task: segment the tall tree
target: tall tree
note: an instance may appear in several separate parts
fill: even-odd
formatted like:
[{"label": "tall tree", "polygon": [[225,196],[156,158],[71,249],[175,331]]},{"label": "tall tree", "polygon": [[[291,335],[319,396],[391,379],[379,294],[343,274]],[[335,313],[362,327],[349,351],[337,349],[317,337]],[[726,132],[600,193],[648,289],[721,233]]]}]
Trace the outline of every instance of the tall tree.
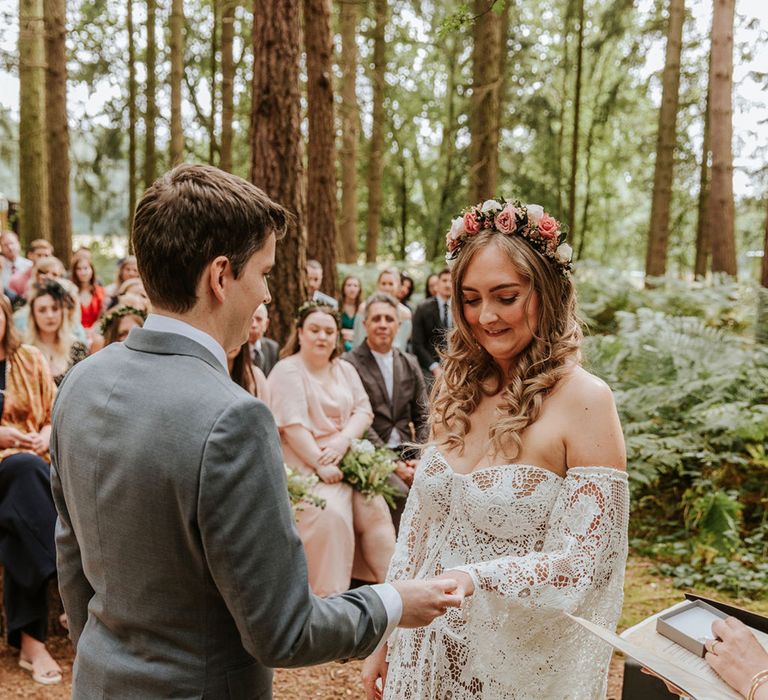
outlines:
[{"label": "tall tree", "polygon": [[340,6],[341,42],[341,68],[342,72],[340,113],[342,137],[339,157],[341,174],[341,206],[339,226],[340,255],[346,263],[356,262],[357,256],[357,149],[359,134],[359,114],[356,90],[356,82],[358,62],[356,30],[358,21],[359,5],[355,2],[341,2]]},{"label": "tall tree", "polygon": [[385,35],[388,13],[388,0],[374,0],[375,16],[372,84],[373,82],[373,105],[372,124],[368,168],[368,206],[367,217],[366,262],[371,263],[376,261],[381,224],[384,135],[384,108],[386,61],[386,48]]},{"label": "tall tree", "polygon": [[[571,147],[571,167],[569,189],[568,222],[572,245],[576,248],[577,233],[575,229],[576,215],[576,197],[580,124],[580,111],[582,95],[582,83],[584,36],[585,8],[585,0],[578,0],[578,20],[575,87],[574,92],[574,108]],[[582,231],[579,235],[583,235]]]},{"label": "tall tree", "polygon": [[129,246],[133,244],[131,234],[136,204],[137,169],[136,164],[136,131],[137,107],[137,95],[133,11],[133,0],[127,0],[127,15],[126,19],[128,38],[128,86],[129,90],[128,105],[128,139],[129,143],[128,164],[129,169],[128,222]]},{"label": "tall tree", "polygon": [[224,170],[232,171],[232,148],[233,132],[235,64],[233,51],[235,14],[237,6],[237,0],[224,0],[221,10],[221,127],[219,167]]},{"label": "tall tree", "polygon": [[211,46],[210,55],[210,98],[211,102],[210,117],[207,124],[208,128],[209,146],[209,156],[208,161],[210,165],[215,165],[215,155],[217,150],[216,131],[217,98],[218,94],[217,85],[217,80],[218,64],[217,57],[219,49],[218,42],[219,8],[220,0],[211,0],[212,18]]},{"label": "tall tree", "polygon": [[712,160],[712,170],[709,199],[709,215],[712,246],[712,271],[733,275],[737,274],[735,243],[732,142],[733,35],[735,0],[714,0],[711,42],[711,61],[710,70],[712,78],[711,90],[710,117]]},{"label": "tall tree", "polygon": [[336,289],[336,221],[337,199],[333,80],[333,39],[331,15],[332,11],[331,0],[304,0],[304,35],[306,51],[307,80],[308,131],[307,210],[313,213],[307,221],[308,255],[321,263],[325,272],[323,276],[323,292],[335,296]]},{"label": "tall tree", "polygon": [[710,110],[711,72],[708,78],[708,82],[704,115],[704,126],[699,180],[700,184],[698,196],[696,242],[694,273],[695,277],[704,277],[708,271],[711,248],[711,229],[708,211],[708,202],[711,176],[709,159],[711,146]]},{"label": "tall tree", "polygon": [[669,233],[669,220],[671,205],[677,118],[680,75],[680,64],[685,6],[684,0],[670,0],[667,33],[666,55],[662,81],[662,98],[659,113],[655,169],[646,261],[646,276],[660,276],[665,274]]},{"label": "tall tree", "polygon": [[184,19],[183,0],[172,0],[170,25],[171,25],[170,41],[171,61],[171,131],[170,154],[171,164],[176,165],[182,162],[184,147],[181,114],[182,94],[181,94],[184,69]]},{"label": "tall tree", "polygon": [[156,27],[157,0],[147,0],[147,15],[146,72],[145,98],[146,102],[144,119],[145,125],[144,187],[149,187],[154,181],[156,177],[156,150],[155,127],[157,111],[156,100]]},{"label": "tall tree", "polygon": [[66,44],[66,0],[44,0],[46,42],[45,47],[47,71],[46,76],[46,100],[45,111],[48,159],[48,204],[52,241],[55,253],[62,260],[68,260],[72,250],[71,229],[69,137],[66,97],[67,89]]},{"label": "tall tree", "polygon": [[470,147],[470,201],[478,202],[496,195],[498,172],[498,155],[500,120],[500,98],[502,55],[502,33],[506,25],[492,10],[496,3],[492,0],[474,0],[475,21],[473,27],[472,89],[470,119],[471,138]]},{"label": "tall tree", "polygon": [[43,0],[19,0],[19,40],[20,115],[19,132],[19,170],[20,204],[19,220],[22,243],[26,244],[36,238],[51,239],[48,200],[47,161],[45,118],[46,92],[44,10]]},{"label": "tall tree", "polygon": [[301,47],[300,32],[299,0],[254,0],[253,47],[253,74],[250,142],[251,148],[251,180],[271,197],[291,211],[295,219],[288,233],[278,246],[272,286],[275,292],[270,309],[272,333],[281,344],[287,339],[297,307],[306,296],[305,266],[306,258],[306,233],[304,227],[304,201],[300,122],[299,63]]}]

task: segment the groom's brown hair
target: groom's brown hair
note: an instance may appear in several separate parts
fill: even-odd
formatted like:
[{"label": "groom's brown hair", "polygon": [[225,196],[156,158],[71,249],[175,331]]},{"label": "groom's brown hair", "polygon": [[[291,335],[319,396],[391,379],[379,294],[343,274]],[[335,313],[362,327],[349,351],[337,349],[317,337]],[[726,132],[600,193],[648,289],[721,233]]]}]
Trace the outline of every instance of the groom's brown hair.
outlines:
[{"label": "groom's brown hair", "polygon": [[182,164],[162,176],[147,189],[137,206],[133,224],[132,241],[144,287],[154,306],[182,314],[192,308],[197,300],[196,289],[204,268],[218,255],[229,259],[235,279],[252,255],[262,248],[271,233],[281,239],[293,218],[283,207],[273,201],[259,188],[243,179],[211,166]]}]

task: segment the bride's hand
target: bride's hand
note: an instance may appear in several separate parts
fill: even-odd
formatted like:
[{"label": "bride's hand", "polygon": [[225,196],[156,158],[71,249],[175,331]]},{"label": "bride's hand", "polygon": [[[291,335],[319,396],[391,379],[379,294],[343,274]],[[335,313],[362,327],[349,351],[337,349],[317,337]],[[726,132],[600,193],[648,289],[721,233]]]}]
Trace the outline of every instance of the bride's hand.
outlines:
[{"label": "bride's hand", "polygon": [[[366,696],[366,700],[379,700],[382,698],[384,685],[385,684],[388,670],[388,662],[386,661],[387,645],[383,644],[379,650],[367,658],[364,662],[361,674]],[[380,687],[377,682],[380,677],[381,681]]]},{"label": "bride's hand", "polygon": [[456,570],[449,570],[435,578],[440,579],[451,579],[457,582],[457,587],[455,592],[462,594],[464,598],[471,596],[474,592],[475,587],[474,582],[471,576],[465,572]]},{"label": "bride's hand", "polygon": [[339,468],[334,465],[318,465],[316,468],[316,472],[321,481],[330,484],[337,483],[343,479],[343,474]]}]

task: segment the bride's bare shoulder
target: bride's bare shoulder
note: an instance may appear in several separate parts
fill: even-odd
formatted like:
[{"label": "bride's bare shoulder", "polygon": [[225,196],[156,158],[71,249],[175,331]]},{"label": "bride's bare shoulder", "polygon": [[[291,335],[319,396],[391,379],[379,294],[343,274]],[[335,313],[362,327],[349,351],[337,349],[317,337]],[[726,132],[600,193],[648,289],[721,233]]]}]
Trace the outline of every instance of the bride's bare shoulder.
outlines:
[{"label": "bride's bare shoulder", "polygon": [[613,404],[612,391],[606,382],[589,372],[579,365],[574,365],[569,371],[558,383],[555,394],[567,402],[598,402],[608,401]]}]

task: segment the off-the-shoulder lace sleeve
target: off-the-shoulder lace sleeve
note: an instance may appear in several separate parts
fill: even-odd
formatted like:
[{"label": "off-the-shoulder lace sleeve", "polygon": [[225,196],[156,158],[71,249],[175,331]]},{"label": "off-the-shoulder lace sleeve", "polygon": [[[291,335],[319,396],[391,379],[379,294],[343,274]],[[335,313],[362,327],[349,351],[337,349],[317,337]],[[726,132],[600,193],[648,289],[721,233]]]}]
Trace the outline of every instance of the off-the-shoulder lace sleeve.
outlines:
[{"label": "off-the-shoulder lace sleeve", "polygon": [[602,467],[577,467],[569,470],[551,513],[542,549],[522,556],[507,557],[455,567],[470,574],[475,582],[475,593],[469,601],[468,614],[483,595],[503,596],[508,603],[529,607],[574,611],[588,591],[606,587],[619,566],[623,569],[627,553],[627,534],[629,499],[626,473],[615,469]]}]

